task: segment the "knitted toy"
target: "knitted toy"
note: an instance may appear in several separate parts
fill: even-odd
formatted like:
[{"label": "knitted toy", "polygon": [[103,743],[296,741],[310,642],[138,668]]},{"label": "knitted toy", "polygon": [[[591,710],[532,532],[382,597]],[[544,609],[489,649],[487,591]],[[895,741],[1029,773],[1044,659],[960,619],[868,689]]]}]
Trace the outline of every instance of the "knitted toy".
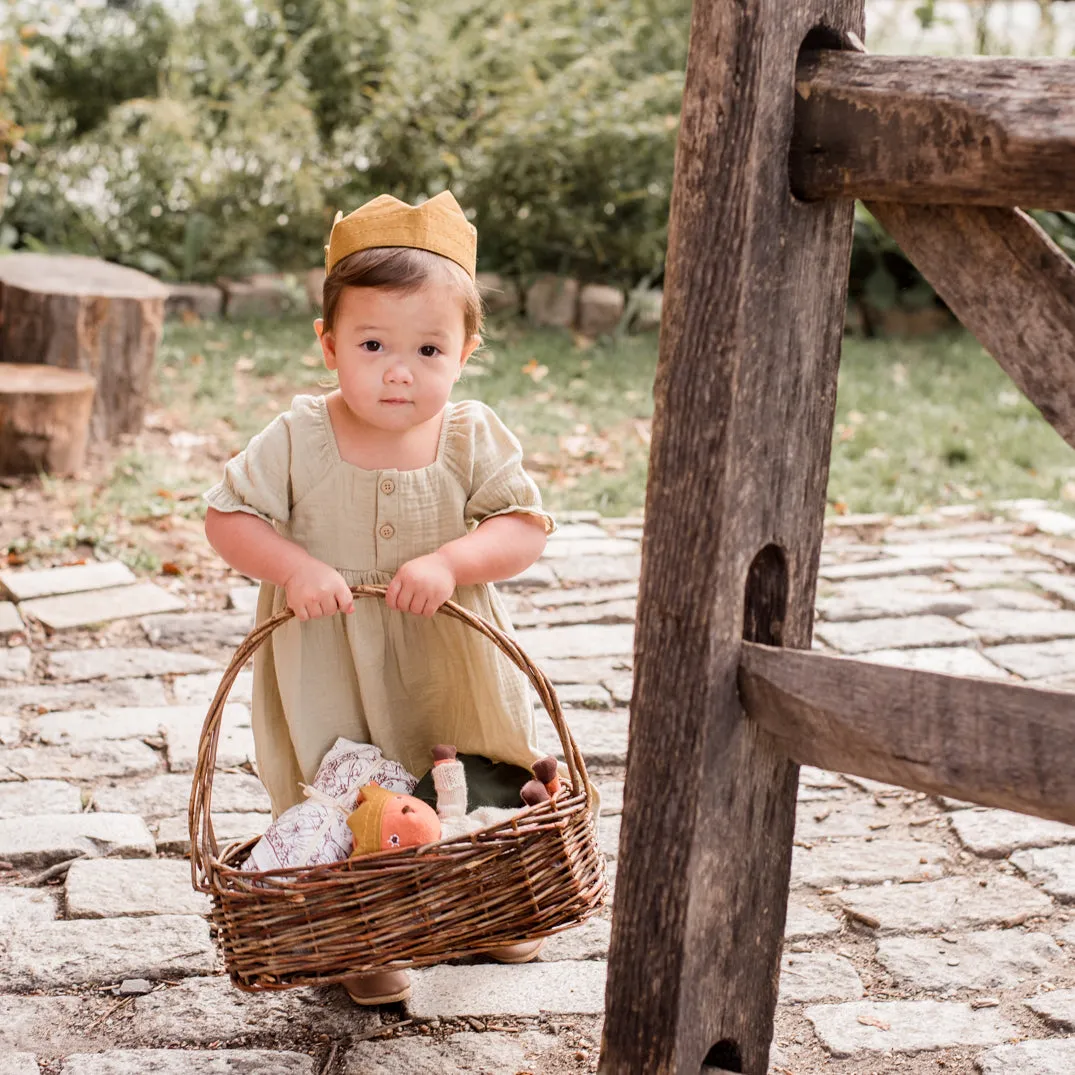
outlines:
[{"label": "knitted toy", "polygon": [[409,795],[395,793],[371,783],[361,789],[356,809],[348,816],[347,823],[354,837],[352,857],[381,851],[413,846],[420,846],[438,841],[441,837],[441,826],[435,811],[425,803]]}]

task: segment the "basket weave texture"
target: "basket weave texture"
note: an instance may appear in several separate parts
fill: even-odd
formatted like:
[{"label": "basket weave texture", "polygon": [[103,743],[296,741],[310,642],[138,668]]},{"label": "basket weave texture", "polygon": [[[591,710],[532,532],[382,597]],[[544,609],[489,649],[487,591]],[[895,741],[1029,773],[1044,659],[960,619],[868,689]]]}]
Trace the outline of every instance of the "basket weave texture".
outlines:
[{"label": "basket weave texture", "polygon": [[[551,683],[507,634],[452,601],[436,613],[453,617],[487,637],[529,677],[559,735],[570,781],[553,800],[525,809],[506,822],[450,840],[317,866],[256,872],[239,871],[257,837],[218,847],[211,816],[212,785],[224,706],[240,669],[276,628],[294,616],[288,608],[256,627],[238,648],[222,678],[202,730],[189,807],[193,887],[212,896],[212,920],[229,976],[239,989],[255,991],[332,983],[358,973],[394,968],[426,966],[520,940],[551,934],[586,920],[608,900],[607,876],[596,833],[596,798],[580,752],[568,728]],[[355,598],[384,598],[385,587],[353,586]]]}]

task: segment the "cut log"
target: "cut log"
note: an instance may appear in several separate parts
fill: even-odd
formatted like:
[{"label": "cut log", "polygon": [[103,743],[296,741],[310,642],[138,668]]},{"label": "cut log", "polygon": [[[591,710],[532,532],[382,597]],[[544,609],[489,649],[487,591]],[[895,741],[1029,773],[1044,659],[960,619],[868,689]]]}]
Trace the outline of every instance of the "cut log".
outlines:
[{"label": "cut log", "polygon": [[94,440],[112,440],[122,434],[140,431],[149,395],[156,350],[161,334],[167,288],[146,274],[92,258],[70,255],[19,254],[0,257],[0,362],[39,364],[86,371],[98,381],[89,435]]},{"label": "cut log", "polygon": [[0,474],[11,475],[43,471],[54,474],[72,474],[80,469],[84,461],[95,388],[94,379],[86,372],[33,364],[0,364]]},{"label": "cut log", "polygon": [[798,652],[747,643],[743,647],[739,676],[740,691],[749,716],[797,762],[1068,823],[1075,824],[1075,769],[1072,746],[1075,723],[1075,697],[1070,692],[872,664],[811,652]]},{"label": "cut log", "polygon": [[796,127],[789,162],[792,190],[806,200],[856,197],[866,200],[926,204],[966,204],[1066,209],[1075,207],[1075,59],[1049,59],[905,57],[865,55],[849,51],[829,50],[803,52],[796,73]]}]

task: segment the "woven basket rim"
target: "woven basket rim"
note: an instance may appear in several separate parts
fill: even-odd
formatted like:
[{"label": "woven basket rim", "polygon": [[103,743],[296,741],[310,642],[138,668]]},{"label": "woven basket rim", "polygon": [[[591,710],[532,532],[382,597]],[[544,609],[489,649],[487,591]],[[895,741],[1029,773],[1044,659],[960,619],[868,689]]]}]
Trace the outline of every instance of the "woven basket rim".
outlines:
[{"label": "woven basket rim", "polygon": [[[259,888],[260,894],[282,897],[301,889],[305,872],[354,873],[350,860],[302,867],[284,867],[269,871],[241,871],[222,862],[211,816],[212,787],[224,708],[237,676],[245,663],[278,627],[294,617],[294,613],[288,607],[251,629],[229,662],[207,713],[200,737],[188,811],[192,884],[199,892],[234,891],[225,878],[245,884],[267,879],[275,883]],[[453,846],[466,839],[472,851],[479,842],[476,838],[491,833],[490,846],[498,839],[513,838],[524,833],[495,833],[505,826],[517,829],[516,821],[552,810],[554,822],[584,809],[592,813],[596,801],[583,758],[564,717],[556,692],[547,676],[530,659],[516,641],[492,623],[452,601],[446,601],[436,613],[454,618],[488,638],[528,677],[560,738],[572,788],[570,796],[523,809],[514,817],[461,836],[453,837],[417,848],[403,848],[368,856],[372,861],[364,870],[421,857],[430,857],[442,846],[449,855]],[[387,592],[384,586],[364,585],[350,587],[354,598],[380,598]],[[285,890],[277,876],[282,872],[295,879]],[[529,831],[560,826],[556,824],[529,826]],[[228,841],[229,847],[241,842]]]}]

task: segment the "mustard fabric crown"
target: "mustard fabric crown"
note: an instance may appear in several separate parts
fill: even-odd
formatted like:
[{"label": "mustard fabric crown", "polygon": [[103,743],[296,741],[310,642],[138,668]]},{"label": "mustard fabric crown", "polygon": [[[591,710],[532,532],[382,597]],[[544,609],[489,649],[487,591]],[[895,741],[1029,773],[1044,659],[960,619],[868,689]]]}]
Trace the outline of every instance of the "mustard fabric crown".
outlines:
[{"label": "mustard fabric crown", "polygon": [[466,218],[454,196],[448,191],[444,191],[420,205],[412,206],[389,195],[380,195],[346,216],[338,212],[334,221],[326,251],[326,272],[330,272],[341,259],[360,250],[383,247],[407,247],[426,250],[450,259],[463,268],[471,278],[475,278],[477,234],[476,229]]}]

